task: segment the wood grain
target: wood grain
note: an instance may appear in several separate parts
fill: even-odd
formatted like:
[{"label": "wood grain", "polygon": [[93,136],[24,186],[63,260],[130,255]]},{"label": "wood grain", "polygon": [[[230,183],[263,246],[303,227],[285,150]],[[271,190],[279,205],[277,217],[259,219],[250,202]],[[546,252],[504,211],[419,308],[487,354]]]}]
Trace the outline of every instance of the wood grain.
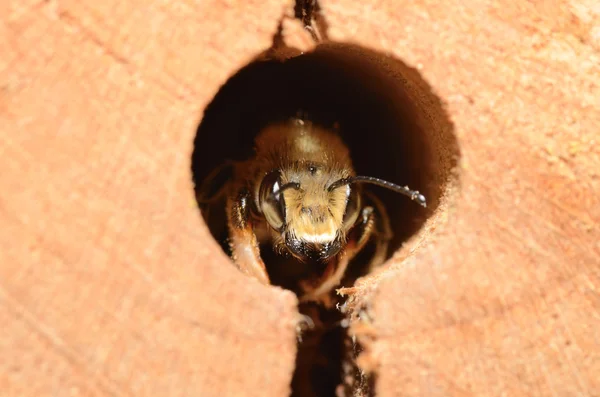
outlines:
[{"label": "wood grain", "polygon": [[[115,396],[219,396],[232,395],[279,396],[288,394],[295,354],[295,297],[281,290],[261,288],[238,273],[208,234],[195,203],[191,180],[190,159],[195,131],[204,107],[232,71],[269,45],[282,7],[278,2],[247,2],[246,7],[228,7],[222,2],[44,2],[28,5],[14,1],[3,16],[0,110],[1,123],[0,272],[1,331],[0,388],[4,396],[51,396],[82,395]],[[239,29],[256,18],[254,35],[244,36]],[[220,24],[205,24],[210,19]]]},{"label": "wood grain", "polygon": [[364,282],[371,294],[363,298],[371,307],[376,336],[362,360],[378,369],[377,396],[520,395],[600,395],[600,245],[598,241],[600,223],[598,127],[600,123],[600,56],[596,32],[600,23],[599,9],[583,2],[551,2],[548,7],[493,2],[405,3],[374,1],[359,7],[355,2],[323,1],[331,26],[330,39],[342,41],[351,40],[397,56],[417,68],[446,104],[460,147],[460,189],[449,198],[447,215],[433,221],[418,251],[402,263],[393,263],[388,273],[378,276],[378,288]]},{"label": "wood grain", "polygon": [[[190,166],[193,138],[204,108],[227,78],[269,46],[287,2],[270,1],[32,1],[2,0],[0,4],[0,381],[3,396],[287,396],[294,364],[296,300],[290,293],[251,282],[237,271],[209,236],[193,200]],[[600,238],[600,156],[598,130],[600,123],[600,11],[594,0],[535,3],[488,1],[321,0],[331,40],[355,43],[397,57],[416,69],[446,105],[460,148],[459,181],[421,236],[420,244],[409,244],[384,273],[359,285],[355,299],[371,308],[373,340],[367,343],[363,364],[378,371],[377,396],[519,395],[600,396]]]}]

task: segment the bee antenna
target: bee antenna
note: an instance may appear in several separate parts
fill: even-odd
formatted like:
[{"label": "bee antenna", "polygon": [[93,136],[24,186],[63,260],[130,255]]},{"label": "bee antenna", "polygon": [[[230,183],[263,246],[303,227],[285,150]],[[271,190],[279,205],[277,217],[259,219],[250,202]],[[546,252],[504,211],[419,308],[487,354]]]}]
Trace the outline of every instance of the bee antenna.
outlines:
[{"label": "bee antenna", "polygon": [[418,191],[409,189],[408,186],[401,186],[375,177],[363,176],[356,176],[354,177],[344,178],[335,182],[329,186],[328,190],[331,191],[343,185],[355,183],[366,183],[375,185],[386,188],[395,192],[405,195],[422,206],[427,207],[425,196]]}]

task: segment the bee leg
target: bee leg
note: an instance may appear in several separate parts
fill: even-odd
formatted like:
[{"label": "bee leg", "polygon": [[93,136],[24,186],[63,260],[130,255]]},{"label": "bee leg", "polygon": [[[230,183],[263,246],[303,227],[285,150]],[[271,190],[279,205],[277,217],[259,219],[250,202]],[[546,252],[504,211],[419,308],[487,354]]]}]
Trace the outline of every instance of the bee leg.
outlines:
[{"label": "bee leg", "polygon": [[365,206],[362,211],[359,224],[358,224],[356,229],[359,234],[359,236],[348,243],[345,253],[348,261],[352,260],[364,247],[374,233],[375,232],[376,220],[375,212],[374,208],[370,206]]},{"label": "bee leg", "polygon": [[209,174],[201,183],[196,185],[195,194],[196,192],[196,199],[201,206],[205,206],[222,198],[228,190],[229,182],[232,178],[235,170],[235,163],[229,160],[212,170]]},{"label": "bee leg", "polygon": [[369,192],[365,192],[366,201],[370,203],[375,209],[377,216],[376,215],[373,231],[373,237],[375,245],[375,251],[368,266],[368,270],[371,271],[385,262],[387,255],[390,240],[392,239],[393,235],[388,215],[384,205],[381,202],[375,195]]},{"label": "bee leg", "polygon": [[226,199],[232,187],[231,180],[235,171],[235,162],[227,160],[215,168],[204,178],[201,181],[194,178],[196,201],[206,225],[208,226],[213,236],[223,247],[227,251],[225,240],[227,235],[227,217],[225,209],[226,205]]},{"label": "bee leg", "polygon": [[326,271],[318,280],[302,283],[302,286],[306,293],[300,301],[320,301],[327,305],[331,302],[327,295],[335,286],[339,285],[345,273],[349,263],[363,248],[373,234],[375,223],[375,215],[373,207],[367,206],[362,209],[359,223],[355,228],[353,235],[349,239],[345,249],[338,257],[333,260],[338,262],[334,266],[328,265]]},{"label": "bee leg", "polygon": [[251,197],[250,193],[247,189],[243,189],[232,199],[228,200],[227,204],[228,224],[230,232],[230,245],[232,252],[232,258],[237,267],[244,273],[255,278],[264,284],[269,284],[270,282],[265,265],[261,258],[257,238],[253,230],[250,215],[250,203]]}]

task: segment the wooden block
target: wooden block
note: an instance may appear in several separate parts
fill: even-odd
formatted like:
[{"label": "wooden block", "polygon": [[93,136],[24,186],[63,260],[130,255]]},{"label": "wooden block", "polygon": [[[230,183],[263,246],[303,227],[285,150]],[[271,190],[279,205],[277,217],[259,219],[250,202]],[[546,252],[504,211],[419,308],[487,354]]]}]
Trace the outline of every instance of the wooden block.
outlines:
[{"label": "wooden block", "polygon": [[[239,274],[212,238],[197,209],[192,189],[191,157],[196,129],[205,108],[228,78],[271,46],[282,14],[291,12],[292,3],[272,0],[179,2],[133,0],[101,2],[55,1],[3,1],[0,7],[0,214],[0,391],[6,396],[288,396],[296,351],[296,298],[286,290],[265,287]],[[540,5],[491,1],[414,2],[391,0],[321,0],[329,40],[360,46],[382,64],[381,71],[404,87],[436,152],[434,179],[440,204],[418,234],[399,251],[384,271],[360,282],[352,293],[352,304],[368,311],[373,322],[356,321],[353,326],[366,350],[359,363],[377,374],[376,396],[521,395],[600,395],[599,235],[600,201],[598,127],[600,123],[600,14],[593,0],[576,0]],[[291,24],[286,32],[289,43],[310,51],[306,37]],[[394,57],[408,68],[393,68],[383,55]],[[456,168],[451,169],[454,153],[460,154]]]}]

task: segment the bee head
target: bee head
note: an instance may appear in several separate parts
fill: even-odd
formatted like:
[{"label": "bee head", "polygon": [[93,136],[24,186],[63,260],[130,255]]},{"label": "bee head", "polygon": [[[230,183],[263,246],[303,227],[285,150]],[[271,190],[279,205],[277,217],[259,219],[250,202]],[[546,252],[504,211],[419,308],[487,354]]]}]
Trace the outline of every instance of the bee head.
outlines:
[{"label": "bee head", "polygon": [[339,253],[346,243],[346,234],[355,224],[360,212],[360,196],[357,190],[352,188],[350,184],[336,185],[314,173],[305,174],[295,178],[295,182],[282,182],[282,173],[277,170],[266,175],[261,184],[259,191],[259,207],[267,222],[280,236],[284,247],[289,253],[302,262],[312,261],[325,262]]},{"label": "bee head", "polygon": [[274,170],[264,177],[259,190],[258,205],[267,222],[280,238],[288,252],[301,261],[317,261],[324,262],[339,253],[346,243],[346,235],[356,224],[360,214],[362,205],[358,184],[364,183],[379,186],[406,196],[426,208],[426,197],[419,192],[378,178],[365,176],[347,176],[331,181],[328,173],[319,173],[317,169],[309,166],[309,172],[297,172],[292,179],[288,176],[284,182],[281,170]]}]

